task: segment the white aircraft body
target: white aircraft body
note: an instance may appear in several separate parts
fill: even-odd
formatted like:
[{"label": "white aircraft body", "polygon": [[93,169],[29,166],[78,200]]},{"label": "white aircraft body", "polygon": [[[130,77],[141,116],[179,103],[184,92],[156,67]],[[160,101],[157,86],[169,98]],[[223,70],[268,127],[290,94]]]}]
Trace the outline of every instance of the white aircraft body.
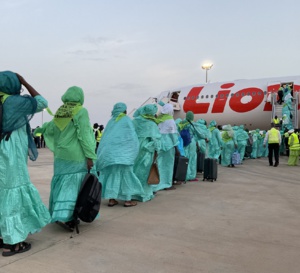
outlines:
[{"label": "white aircraft body", "polygon": [[263,79],[247,80],[246,79],[223,82],[217,82],[185,87],[163,92],[156,97],[151,97],[142,104],[155,103],[161,101],[174,104],[174,119],[179,118],[184,119],[187,111],[192,111],[195,116],[195,120],[202,119],[206,120],[207,124],[214,120],[220,125],[230,124],[233,125],[243,125],[250,130],[257,129],[269,129],[273,118],[276,114],[280,119],[282,116],[282,108],[284,104],[280,105],[277,102],[277,93],[279,88],[289,84],[293,97],[293,102],[292,121],[295,128],[300,128],[298,118],[300,107],[299,100],[300,88],[300,76],[292,76],[288,77],[268,78]]}]

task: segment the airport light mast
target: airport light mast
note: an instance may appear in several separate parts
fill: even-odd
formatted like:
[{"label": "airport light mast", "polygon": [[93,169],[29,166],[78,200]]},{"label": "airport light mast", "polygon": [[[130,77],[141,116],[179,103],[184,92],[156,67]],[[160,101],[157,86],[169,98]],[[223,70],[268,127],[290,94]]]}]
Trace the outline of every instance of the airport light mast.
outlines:
[{"label": "airport light mast", "polygon": [[203,68],[206,72],[206,84],[208,81],[208,70],[210,70],[212,68],[213,64],[205,64],[203,65],[202,66],[202,70]]}]

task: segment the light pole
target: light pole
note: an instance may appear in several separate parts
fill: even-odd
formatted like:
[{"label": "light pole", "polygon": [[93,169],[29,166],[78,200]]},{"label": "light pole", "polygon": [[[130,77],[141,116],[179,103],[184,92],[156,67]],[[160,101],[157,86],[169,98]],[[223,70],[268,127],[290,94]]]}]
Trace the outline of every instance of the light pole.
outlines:
[{"label": "light pole", "polygon": [[43,109],[42,112],[42,126],[43,124],[43,114],[46,109]]},{"label": "light pole", "polygon": [[208,81],[208,70],[210,70],[212,68],[213,64],[205,64],[203,65],[202,66],[202,70],[203,68],[206,72],[206,84]]}]

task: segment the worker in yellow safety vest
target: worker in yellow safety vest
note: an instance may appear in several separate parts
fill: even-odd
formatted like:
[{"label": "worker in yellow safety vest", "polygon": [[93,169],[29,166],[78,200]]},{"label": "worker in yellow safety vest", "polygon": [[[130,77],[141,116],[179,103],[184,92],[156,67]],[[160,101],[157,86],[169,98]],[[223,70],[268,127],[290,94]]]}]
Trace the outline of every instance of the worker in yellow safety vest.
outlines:
[{"label": "worker in yellow safety vest", "polygon": [[279,149],[281,142],[281,136],[280,132],[274,124],[272,124],[272,128],[267,132],[263,143],[263,146],[266,147],[266,142],[268,142],[268,146],[269,154],[268,153],[269,165],[272,166],[273,166],[273,155],[274,153],[275,162],[274,167],[277,167],[279,164]]},{"label": "worker in yellow safety vest", "polygon": [[[36,145],[36,146],[38,149],[41,148],[41,138],[42,134],[41,133],[37,133],[37,135],[36,133],[34,137],[34,141]],[[39,128],[39,127],[40,126],[36,127]]]},{"label": "worker in yellow safety vest", "polygon": [[103,134],[104,127],[105,126],[101,125],[99,127],[99,133],[100,131],[99,137],[100,135],[99,143],[101,139]]},{"label": "worker in yellow safety vest", "polygon": [[288,130],[289,136],[290,134],[288,142],[289,148],[289,154],[288,165],[291,166],[297,166],[299,161],[300,147],[299,143],[299,139],[297,135],[294,131],[294,129]]},{"label": "worker in yellow safety vest", "polygon": [[280,124],[280,120],[277,116],[276,114],[273,120],[273,123],[275,126]]},{"label": "worker in yellow safety vest", "polygon": [[96,151],[97,153],[97,148],[98,148],[100,140],[102,135],[99,129],[99,127],[98,123],[95,123],[93,126],[94,136],[95,134],[96,146]]}]

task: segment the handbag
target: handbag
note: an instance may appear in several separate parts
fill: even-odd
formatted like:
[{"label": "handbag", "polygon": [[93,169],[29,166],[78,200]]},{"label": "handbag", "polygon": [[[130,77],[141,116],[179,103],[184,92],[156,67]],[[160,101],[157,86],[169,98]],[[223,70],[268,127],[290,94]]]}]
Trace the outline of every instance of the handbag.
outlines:
[{"label": "handbag", "polygon": [[231,162],[233,165],[239,165],[241,164],[241,160],[240,155],[236,149],[232,155]]},{"label": "handbag", "polygon": [[155,185],[159,184],[160,179],[159,177],[159,173],[156,159],[157,157],[157,152],[155,152],[153,162],[151,166],[147,182],[150,185]]}]

